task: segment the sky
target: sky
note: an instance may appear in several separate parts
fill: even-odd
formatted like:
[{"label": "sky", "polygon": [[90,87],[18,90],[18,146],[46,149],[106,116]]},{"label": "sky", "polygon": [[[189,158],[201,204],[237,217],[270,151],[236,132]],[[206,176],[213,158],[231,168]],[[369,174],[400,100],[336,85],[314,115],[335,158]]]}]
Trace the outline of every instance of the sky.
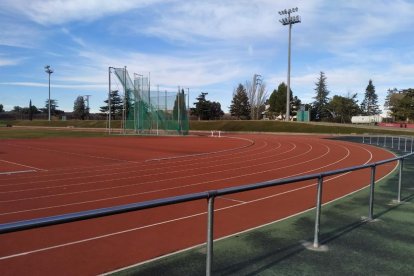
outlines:
[{"label": "sky", "polygon": [[43,108],[48,97],[48,75],[44,70],[44,65],[50,65],[54,72],[51,76],[51,98],[57,100],[59,109],[69,112],[73,110],[74,101],[78,96],[89,95],[91,112],[98,112],[108,95],[108,67],[127,67],[131,77],[133,73],[151,76],[151,90],[176,91],[179,86],[190,90],[190,106],[201,92],[208,92],[207,100],[220,102],[223,110],[227,113],[237,84],[252,80],[254,74],[260,74],[267,87],[268,95],[282,82],[287,82],[288,46],[288,26],[284,26],[278,21],[284,17],[277,11],[297,7],[302,22],[292,26],[291,86],[294,96],[298,96],[304,103],[311,103],[315,94],[315,83],[321,71],[325,72],[330,97],[337,95],[346,96],[357,92],[360,103],[371,78],[382,106],[388,88],[406,89],[414,87],[414,0],[235,0],[69,0],[0,0],[0,102],[7,111],[15,106],[28,107],[30,99],[37,108]]}]

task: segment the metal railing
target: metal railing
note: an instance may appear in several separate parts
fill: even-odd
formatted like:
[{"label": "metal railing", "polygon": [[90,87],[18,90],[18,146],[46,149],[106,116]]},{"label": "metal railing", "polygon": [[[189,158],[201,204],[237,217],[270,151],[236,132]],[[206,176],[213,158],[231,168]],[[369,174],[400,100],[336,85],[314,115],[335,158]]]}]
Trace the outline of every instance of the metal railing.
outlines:
[{"label": "metal railing", "polygon": [[[0,234],[8,233],[36,228],[90,219],[130,212],[175,204],[203,199],[207,199],[208,218],[207,223],[207,239],[206,244],[207,248],[206,261],[206,275],[211,275],[212,268],[213,252],[214,214],[214,201],[216,197],[221,196],[271,187],[309,180],[317,180],[316,214],[313,247],[317,249],[320,245],[319,239],[321,206],[322,208],[323,181],[325,177],[369,168],[371,169],[370,186],[369,204],[367,221],[374,219],[373,211],[376,168],[381,165],[399,160],[399,173],[397,203],[401,202],[401,197],[403,164],[403,160],[414,155],[412,152],[404,155],[373,163],[313,174],[245,185],[178,196],[123,205],[73,213],[29,220],[0,224]],[[377,140],[375,140],[371,137],[362,137],[362,143],[369,141],[379,144],[379,136],[375,136]],[[393,142],[395,137],[392,137]]]}]

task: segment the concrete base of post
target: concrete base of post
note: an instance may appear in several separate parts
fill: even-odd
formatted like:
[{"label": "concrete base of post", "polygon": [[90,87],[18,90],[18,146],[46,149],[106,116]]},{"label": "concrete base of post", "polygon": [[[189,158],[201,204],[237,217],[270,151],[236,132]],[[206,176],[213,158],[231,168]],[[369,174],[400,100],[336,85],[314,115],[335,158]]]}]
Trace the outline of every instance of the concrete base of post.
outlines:
[{"label": "concrete base of post", "polygon": [[370,222],[368,223],[379,222],[383,220],[375,218],[373,219],[368,218],[370,217],[362,216],[361,219],[362,222]]},{"label": "concrete base of post", "polygon": [[403,201],[393,200],[389,203],[387,204],[390,206],[394,206],[406,204],[410,204],[412,202],[408,202],[401,200]]},{"label": "concrete base of post", "polygon": [[327,252],[329,249],[327,245],[322,245],[320,243],[318,247],[316,247],[314,246],[313,242],[305,241],[301,241],[302,246],[309,250],[319,252]]}]

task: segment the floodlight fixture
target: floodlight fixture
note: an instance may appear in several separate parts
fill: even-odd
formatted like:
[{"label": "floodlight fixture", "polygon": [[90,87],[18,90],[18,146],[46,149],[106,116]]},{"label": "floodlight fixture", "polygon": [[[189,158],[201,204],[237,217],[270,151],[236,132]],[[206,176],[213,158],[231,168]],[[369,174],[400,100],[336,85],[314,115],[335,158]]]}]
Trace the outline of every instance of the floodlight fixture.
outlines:
[{"label": "floodlight fixture", "polygon": [[292,25],[301,22],[301,18],[299,15],[293,16],[291,16],[291,13],[298,12],[298,7],[297,7],[286,10],[286,9],[279,11],[280,15],[284,14],[288,16],[278,21],[281,22],[283,26],[284,25],[289,25],[288,49],[288,63],[287,84],[287,89],[286,94],[287,92],[286,103],[286,116],[285,120],[288,121],[290,120],[290,78],[291,56],[291,33]]},{"label": "floodlight fixture", "polygon": [[46,73],[48,74],[49,78],[48,77],[49,81],[49,86],[48,84],[49,90],[48,107],[48,121],[51,121],[51,106],[50,101],[51,103],[50,98],[50,78],[51,74],[55,71],[48,65],[47,64],[44,68]]}]

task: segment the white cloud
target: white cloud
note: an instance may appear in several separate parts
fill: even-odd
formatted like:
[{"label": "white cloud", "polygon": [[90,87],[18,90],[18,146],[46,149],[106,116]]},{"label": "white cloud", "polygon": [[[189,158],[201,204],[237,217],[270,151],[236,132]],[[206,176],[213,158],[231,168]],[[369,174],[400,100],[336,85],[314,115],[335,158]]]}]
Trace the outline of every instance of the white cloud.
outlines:
[{"label": "white cloud", "polygon": [[3,58],[0,54],[0,67],[5,66],[11,66],[19,64],[21,61],[21,59],[15,59]]},{"label": "white cloud", "polygon": [[0,7],[23,14],[27,16],[31,20],[42,25],[48,26],[57,24],[61,24],[73,21],[92,21],[106,16],[125,12],[135,8],[143,7],[159,1],[153,0],[107,0],[103,1],[99,0],[72,0],[68,1],[54,0],[4,0]]}]

